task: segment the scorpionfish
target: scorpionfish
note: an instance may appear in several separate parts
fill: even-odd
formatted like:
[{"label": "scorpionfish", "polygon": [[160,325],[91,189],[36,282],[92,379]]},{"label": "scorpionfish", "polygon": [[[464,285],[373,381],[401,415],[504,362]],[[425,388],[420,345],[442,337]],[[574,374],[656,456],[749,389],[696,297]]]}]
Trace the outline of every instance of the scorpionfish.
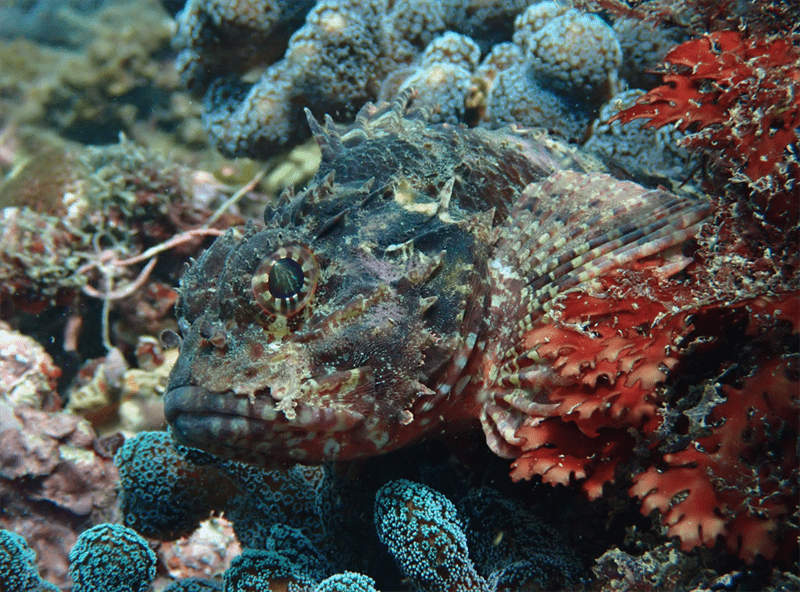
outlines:
[{"label": "scorpionfish", "polygon": [[351,127],[338,126],[328,117],[323,126],[308,113],[310,126],[323,155],[321,165],[311,184],[300,193],[288,188],[265,214],[265,228],[253,224],[227,231],[187,271],[180,282],[178,312],[182,348],[166,389],[165,412],[177,442],[265,468],[376,456],[447,432],[481,425],[492,450],[508,458],[514,429],[551,406],[537,389],[519,388],[509,395],[508,384],[545,384],[557,378],[547,364],[525,349],[525,335],[543,321],[563,293],[590,289],[593,280],[612,270],[677,247],[696,234],[710,208],[700,200],[610,177],[597,161],[542,131],[513,128],[488,130],[427,122],[425,110],[413,108],[413,94],[406,93],[391,104],[365,105]]}]

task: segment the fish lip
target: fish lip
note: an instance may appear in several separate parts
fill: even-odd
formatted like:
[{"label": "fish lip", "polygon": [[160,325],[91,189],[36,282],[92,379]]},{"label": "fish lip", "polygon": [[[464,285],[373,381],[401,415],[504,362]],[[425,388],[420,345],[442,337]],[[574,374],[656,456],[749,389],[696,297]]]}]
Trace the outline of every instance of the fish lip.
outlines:
[{"label": "fish lip", "polygon": [[164,399],[164,414],[173,438],[177,443],[194,448],[205,449],[207,435],[204,426],[214,411],[207,406],[208,398],[214,394],[202,387],[196,386],[182,386],[167,390]]},{"label": "fish lip", "polygon": [[164,404],[165,417],[179,441],[203,448],[198,442],[206,442],[213,437],[209,421],[215,418],[225,421],[230,436],[240,436],[245,423],[261,426],[260,431],[274,431],[304,433],[325,428],[333,432],[346,431],[361,426],[365,421],[365,416],[353,410],[329,408],[312,404],[306,401],[298,401],[294,409],[296,417],[287,418],[281,410],[274,408],[277,402],[269,393],[269,389],[264,389],[255,395],[254,403],[259,407],[271,407],[275,416],[267,419],[257,413],[243,415],[237,407],[245,395],[236,395],[233,391],[215,392],[194,384],[170,388],[165,395]]},{"label": "fish lip", "polygon": [[235,406],[239,398],[231,391],[215,392],[196,385],[186,385],[169,389],[164,396],[164,414],[174,438],[179,444],[208,451],[214,454],[224,453],[225,450],[233,450],[237,448],[226,443],[226,437],[236,437],[236,430],[228,428],[226,432],[216,433],[214,418],[231,420],[238,417]]},{"label": "fish lip", "polygon": [[[178,418],[191,416],[197,418],[216,416],[238,417],[242,415],[237,408],[238,401],[248,396],[238,395],[231,390],[220,392],[212,391],[198,385],[185,385],[169,389],[164,396],[164,412],[167,422],[172,425]],[[274,405],[275,401],[270,395],[268,387],[258,392],[253,399],[263,405]]]},{"label": "fish lip", "polygon": [[183,386],[169,389],[164,396],[164,412],[167,422],[172,425],[178,416],[184,413],[195,413],[199,411],[197,402],[200,400],[206,400],[212,394],[208,390],[198,386]]}]

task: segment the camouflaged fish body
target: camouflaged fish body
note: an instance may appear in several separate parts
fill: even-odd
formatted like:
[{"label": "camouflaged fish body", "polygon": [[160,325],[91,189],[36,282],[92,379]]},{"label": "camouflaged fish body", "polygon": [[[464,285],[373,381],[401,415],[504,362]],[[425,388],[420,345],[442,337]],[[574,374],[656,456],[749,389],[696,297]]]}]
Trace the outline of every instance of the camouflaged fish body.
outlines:
[{"label": "camouflaged fish body", "polygon": [[[180,356],[171,376],[166,399],[166,415],[179,442],[266,467],[295,462],[312,463],[377,455],[479,420],[494,451],[507,456],[514,429],[532,412],[546,412],[547,405],[520,391],[499,413],[496,384],[514,370],[507,355],[519,356],[526,331],[541,320],[557,296],[619,266],[674,246],[694,235],[707,209],[701,204],[594,172],[599,167],[574,149],[543,134],[524,130],[489,131],[426,123],[424,113],[409,111],[410,94],[390,105],[364,107],[353,126],[341,131],[329,119],[324,127],[308,117],[324,158],[312,185],[300,193],[285,192],[275,210],[268,212],[265,229],[230,230],[193,265],[181,281],[178,315],[184,332]],[[545,365],[525,370],[528,384],[537,371],[543,383],[557,380]]]}]

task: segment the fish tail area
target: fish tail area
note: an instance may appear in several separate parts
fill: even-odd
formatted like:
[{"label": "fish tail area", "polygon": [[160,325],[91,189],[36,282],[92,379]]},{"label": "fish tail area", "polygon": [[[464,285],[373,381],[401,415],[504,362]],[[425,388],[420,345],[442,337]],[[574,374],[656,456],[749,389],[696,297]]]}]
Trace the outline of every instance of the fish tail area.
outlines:
[{"label": "fish tail area", "polygon": [[[637,423],[657,417],[650,393],[676,362],[673,352],[676,340],[689,329],[685,314],[670,300],[681,282],[666,278],[692,261],[678,253],[679,264],[662,262],[662,256],[696,236],[711,211],[708,203],[659,189],[651,190],[629,181],[619,181],[606,174],[561,171],[526,187],[504,226],[499,229],[489,269],[492,298],[487,323],[487,344],[483,366],[483,389],[479,395],[482,422],[490,447],[503,457],[517,457],[526,445],[522,435],[550,418],[568,416],[587,437],[597,436],[597,426],[616,426],[638,414]],[[597,421],[598,414],[607,416],[607,424]]]}]

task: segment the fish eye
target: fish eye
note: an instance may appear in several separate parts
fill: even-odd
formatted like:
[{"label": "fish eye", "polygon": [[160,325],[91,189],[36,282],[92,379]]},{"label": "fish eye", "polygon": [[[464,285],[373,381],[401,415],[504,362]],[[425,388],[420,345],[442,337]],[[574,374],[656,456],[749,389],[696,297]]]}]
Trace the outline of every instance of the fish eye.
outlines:
[{"label": "fish eye", "polygon": [[289,257],[285,257],[274,262],[271,267],[268,273],[268,289],[274,298],[285,299],[292,298],[300,292],[303,286],[304,278],[302,267],[297,261]]},{"label": "fish eye", "polygon": [[319,274],[319,267],[313,251],[305,245],[290,243],[280,247],[262,261],[255,271],[252,280],[252,289],[255,300],[262,309],[273,315],[291,316],[297,313],[308,303],[315,291]]}]

